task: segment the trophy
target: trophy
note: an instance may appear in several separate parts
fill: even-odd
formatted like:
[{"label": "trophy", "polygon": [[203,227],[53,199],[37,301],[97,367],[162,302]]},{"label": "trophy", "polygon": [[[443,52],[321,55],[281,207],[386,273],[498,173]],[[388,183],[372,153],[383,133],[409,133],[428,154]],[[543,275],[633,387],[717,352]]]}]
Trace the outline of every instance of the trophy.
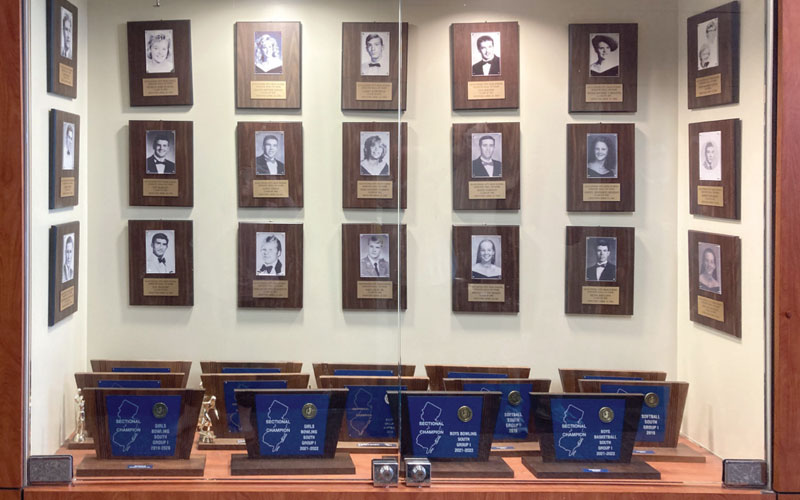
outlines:
[{"label": "trophy", "polygon": [[81,389],[78,389],[74,400],[79,411],[76,414],[76,430],[73,438],[73,442],[78,443],[84,443],[86,440],[86,429],[85,424],[86,420],[85,405],[85,401]]},{"label": "trophy", "polygon": [[211,395],[204,398],[202,405],[202,409],[197,425],[200,436],[200,443],[207,444],[213,443],[216,436],[215,435],[212,429],[213,425],[211,415],[212,411],[218,421],[219,417],[219,414],[216,408],[216,396]]}]

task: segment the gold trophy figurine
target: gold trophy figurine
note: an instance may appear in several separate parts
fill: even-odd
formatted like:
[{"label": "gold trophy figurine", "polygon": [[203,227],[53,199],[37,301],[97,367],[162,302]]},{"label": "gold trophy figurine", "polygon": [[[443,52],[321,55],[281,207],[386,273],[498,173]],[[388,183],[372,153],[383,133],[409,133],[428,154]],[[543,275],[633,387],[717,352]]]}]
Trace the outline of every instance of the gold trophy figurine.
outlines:
[{"label": "gold trophy figurine", "polygon": [[218,410],[216,408],[216,396],[212,396],[205,398],[202,404],[202,410],[198,422],[198,431],[200,435],[200,443],[205,444],[210,444],[214,443],[215,435],[212,429],[213,425],[211,417],[212,411],[217,421],[219,418]]},{"label": "gold trophy figurine", "polygon": [[79,388],[74,399],[79,411],[76,414],[76,430],[73,438],[73,442],[78,443],[84,443],[86,440],[86,435],[85,422],[86,418],[85,407],[85,400],[81,392]]}]

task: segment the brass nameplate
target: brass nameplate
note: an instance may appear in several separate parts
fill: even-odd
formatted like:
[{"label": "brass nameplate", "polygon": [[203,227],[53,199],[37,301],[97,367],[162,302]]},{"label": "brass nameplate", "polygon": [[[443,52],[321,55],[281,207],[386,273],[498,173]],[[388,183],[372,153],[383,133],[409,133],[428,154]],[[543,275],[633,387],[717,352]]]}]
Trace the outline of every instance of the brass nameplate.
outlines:
[{"label": "brass nameplate", "polygon": [[160,96],[179,96],[178,79],[176,76],[171,78],[150,78],[142,80],[143,90],[143,96],[147,97]]},{"label": "brass nameplate", "polygon": [[289,184],[288,180],[253,180],[253,198],[289,198]]},{"label": "brass nameplate", "polygon": [[587,84],[585,87],[585,101],[588,103],[623,102],[623,84]]},{"label": "brass nameplate", "polygon": [[482,100],[505,99],[505,81],[470,81],[468,84],[468,91],[467,100]]},{"label": "brass nameplate", "polygon": [[143,181],[143,196],[148,197],[179,197],[179,181],[176,179],[163,179],[145,178]]},{"label": "brass nameplate", "polygon": [[583,202],[619,202],[621,199],[621,185],[618,183],[585,183],[582,185],[583,191]]},{"label": "brass nameplate", "polygon": [[697,185],[697,199],[699,205],[703,205],[720,207],[724,207],[723,196],[723,186],[709,186]]},{"label": "brass nameplate", "polygon": [[695,91],[696,97],[701,97],[719,94],[722,92],[721,75],[719,72],[718,74],[702,77],[696,79],[696,87]]},{"label": "brass nameplate", "polygon": [[74,285],[60,291],[60,311],[63,311],[68,308],[74,305],[75,301],[75,289]]},{"label": "brass nameplate", "polygon": [[392,299],[394,284],[390,281],[357,281],[357,299]]},{"label": "brass nameplate", "polygon": [[468,284],[468,302],[497,302],[501,303],[505,302],[505,284]]},{"label": "brass nameplate", "polygon": [[284,280],[253,280],[253,298],[279,298],[284,299],[289,297],[289,292],[288,281]]},{"label": "brass nameplate", "polygon": [[619,305],[619,287],[582,286],[582,292],[581,303],[587,305]]},{"label": "brass nameplate", "polygon": [[75,196],[75,177],[62,177],[60,185],[60,197],[62,198],[71,197]]},{"label": "brass nameplate", "polygon": [[179,296],[179,279],[175,278],[143,278],[143,296]]},{"label": "brass nameplate", "polygon": [[478,200],[487,199],[506,199],[506,181],[469,181],[469,199],[474,199]]},{"label": "brass nameplate", "polygon": [[271,100],[283,100],[287,99],[286,92],[286,81],[250,81],[250,98],[254,100],[268,99]]},{"label": "brass nameplate", "polygon": [[392,101],[392,82],[356,82],[356,100],[373,101]]},{"label": "brass nameplate", "polygon": [[697,311],[699,315],[707,317],[720,322],[724,322],[724,302],[697,295]]},{"label": "brass nameplate", "polygon": [[66,85],[72,87],[73,85],[74,73],[74,69],[70,66],[59,62],[59,74],[58,79],[60,84]]},{"label": "brass nameplate", "polygon": [[357,198],[362,199],[392,199],[393,195],[393,188],[392,190],[393,183],[390,181],[357,181]]}]

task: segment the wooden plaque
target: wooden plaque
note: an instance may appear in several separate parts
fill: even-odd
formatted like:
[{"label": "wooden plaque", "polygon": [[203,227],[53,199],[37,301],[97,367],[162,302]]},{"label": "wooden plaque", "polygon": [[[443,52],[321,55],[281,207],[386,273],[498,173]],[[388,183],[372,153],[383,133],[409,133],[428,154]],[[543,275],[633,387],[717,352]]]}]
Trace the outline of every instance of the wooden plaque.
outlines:
[{"label": "wooden plaque", "polygon": [[[634,227],[594,227],[568,226],[566,233],[566,267],[565,314],[590,314],[633,315],[634,307],[634,250],[635,242]],[[598,266],[601,262],[601,252],[606,258],[604,269],[598,271]]]},{"label": "wooden plaque", "polygon": [[[519,226],[453,226],[452,231],[453,266],[452,295],[452,310],[456,312],[519,313]],[[482,247],[490,248],[492,254],[490,263],[484,267],[479,262]],[[484,268],[494,270],[488,274],[478,272]]]},{"label": "wooden plaque", "polygon": [[638,24],[632,23],[626,24],[569,24],[569,112],[637,112],[637,102]]},{"label": "wooden plaque", "polygon": [[[452,110],[489,109],[519,109],[519,24],[515,21],[509,22],[460,23],[451,24],[452,88]],[[483,52],[491,56],[488,63],[483,63]]]},{"label": "wooden plaque", "polygon": [[464,384],[476,383],[499,384],[533,384],[533,392],[548,392],[552,381],[548,379],[508,378],[497,379],[477,378],[445,378],[442,380],[445,391],[463,391]]},{"label": "wooden plaque", "polygon": [[739,102],[739,48],[740,26],[740,6],[738,1],[733,1],[691,17],[687,19],[688,109],[695,109]]},{"label": "wooden plaque", "polygon": [[[128,229],[129,247],[129,304],[134,305],[189,306],[193,305],[193,230],[192,221],[164,220],[130,220]],[[160,258],[156,252],[163,252]]]},{"label": "wooden plaque", "polygon": [[80,154],[80,116],[62,111],[51,109],[50,113],[49,182],[49,208],[54,209],[78,205],[79,200]]},{"label": "wooden plaque", "polygon": [[528,378],[530,373],[530,368],[524,367],[502,366],[451,365],[425,365],[425,371],[430,380],[431,391],[440,391],[447,390],[443,381],[452,372],[463,373],[490,374],[503,375],[507,378],[515,379]]},{"label": "wooden plaque", "polygon": [[79,267],[80,233],[79,221],[68,223],[50,227],[49,260],[48,326],[52,326],[78,310],[79,288]]},{"label": "wooden plaque", "polygon": [[[499,123],[454,124],[452,129],[453,139],[452,159],[453,177],[453,210],[520,210],[520,130],[518,122]],[[488,154],[490,158],[484,158],[484,154]]]},{"label": "wooden plaque", "polygon": [[[240,207],[269,207],[273,208],[286,207],[303,207],[303,131],[301,122],[238,122],[237,127],[238,197]],[[268,163],[273,157],[275,162],[270,169]],[[265,154],[265,148],[270,152]]]},{"label": "wooden plaque", "polygon": [[178,105],[189,106],[193,105],[191,30],[191,22],[187,20],[170,20],[166,21],[140,21],[127,23],[128,58],[130,102],[131,107],[142,106],[167,106]]},{"label": "wooden plaque", "polygon": [[[343,208],[398,208],[405,209],[407,197],[407,123],[402,123],[398,135],[398,124],[394,122],[378,122],[358,123],[350,122],[342,124],[342,189]],[[376,158],[369,159],[368,154],[375,150]]]},{"label": "wooden plaque", "polygon": [[262,224],[240,223],[238,231],[238,307],[248,307],[302,309],[303,303],[303,224]]},{"label": "wooden plaque", "polygon": [[77,7],[66,0],[47,0],[47,91],[64,97],[77,98],[78,74],[78,47],[79,19]]},{"label": "wooden plaque", "polygon": [[237,22],[235,26],[236,40],[236,108],[287,109],[301,109],[301,24],[297,22]]},{"label": "wooden plaque", "polygon": [[[342,224],[342,309],[369,310],[405,310],[407,306],[406,249],[406,225],[402,224],[398,230],[398,224]],[[373,260],[369,259],[370,243],[379,247],[378,256]]]},{"label": "wooden plaque", "polygon": [[690,213],[705,216],[739,220],[740,216],[739,190],[740,186],[741,144],[741,121],[737,119],[723,120],[689,124],[689,187]]},{"label": "wooden plaque", "polygon": [[127,368],[134,369],[148,369],[169,370],[165,373],[182,373],[184,376],[182,382],[181,387],[185,388],[187,386],[189,374],[192,365],[191,361],[151,360],[116,360],[94,359],[91,362],[91,367],[93,372],[106,372],[131,373],[123,371]]},{"label": "wooden plaque", "polygon": [[170,206],[193,207],[193,122],[185,121],[129,121],[129,202],[131,206]]},{"label": "wooden plaque", "polygon": [[[352,363],[313,363],[312,366],[314,372],[316,387],[322,387],[322,376],[341,376],[337,374],[337,370],[356,370],[364,372],[368,372],[391,371],[392,376],[413,377],[416,369],[416,365],[399,365],[399,369],[397,363],[389,364]],[[377,376],[373,374],[369,376]]]},{"label": "wooden plaque", "polygon": [[634,123],[622,124],[567,124],[567,210],[578,212],[635,212],[635,127]]},{"label": "wooden plaque", "polygon": [[294,362],[290,361],[282,362],[258,362],[236,361],[225,362],[221,361],[200,361],[201,373],[222,373],[226,368],[230,368],[238,370],[250,368],[255,369],[278,369],[280,373],[300,373],[302,368],[302,362]]},{"label": "wooden plaque", "polygon": [[689,231],[688,237],[690,320],[729,334],[737,338],[741,338],[741,241],[739,237],[694,231]]},{"label": "wooden plaque", "polygon": [[562,386],[563,393],[574,393],[579,392],[579,380],[587,377],[598,378],[622,380],[629,379],[636,379],[646,381],[666,381],[666,372],[656,371],[616,370],[575,369],[564,369],[558,368],[559,373]]},{"label": "wooden plaque", "polygon": [[[408,59],[408,22],[400,23],[402,33],[398,32],[398,22],[379,23],[345,22],[342,26],[342,110],[406,110]],[[402,64],[398,59],[402,53]],[[402,41],[402,51],[398,50]]]}]

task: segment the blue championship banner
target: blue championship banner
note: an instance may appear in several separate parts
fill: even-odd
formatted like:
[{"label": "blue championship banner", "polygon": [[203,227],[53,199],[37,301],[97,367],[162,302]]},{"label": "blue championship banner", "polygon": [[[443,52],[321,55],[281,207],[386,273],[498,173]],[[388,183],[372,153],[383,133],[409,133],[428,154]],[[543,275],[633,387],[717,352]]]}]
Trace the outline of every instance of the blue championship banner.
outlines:
[{"label": "blue championship banner", "polygon": [[99,380],[97,387],[102,388],[161,388],[161,380]]},{"label": "blue championship banner", "polygon": [[106,400],[106,407],[108,414],[108,427],[113,457],[168,457],[175,455],[179,419],[181,410],[182,396],[176,395],[150,396],[136,395],[107,395]]},{"label": "blue championship banner", "polygon": [[254,374],[259,374],[280,373],[280,368],[258,368],[236,367],[226,367],[222,368],[222,374],[245,374],[249,373]]},{"label": "blue championship banner", "polygon": [[409,423],[414,456],[437,458],[473,458],[478,456],[481,424],[483,397],[479,396],[417,396],[408,395]]},{"label": "blue championship banner", "polygon": [[607,399],[551,398],[551,410],[555,455],[556,461],[619,461],[620,455],[626,402],[622,399]]},{"label": "blue championship banner", "polygon": [[[352,438],[372,438],[377,439],[398,437],[394,419],[388,402],[387,391],[392,390],[398,390],[397,386],[355,386],[345,386],[349,390],[346,403],[346,416],[348,436]],[[404,386],[400,390],[408,389]]]},{"label": "blue championship banner", "polygon": [[324,454],[324,448],[330,396],[325,394],[256,394],[255,405],[260,456],[315,456]]},{"label": "blue championship banner", "polygon": [[227,423],[229,432],[234,433],[242,432],[241,424],[239,417],[238,407],[235,396],[235,389],[279,389],[287,387],[287,382],[283,380],[271,380],[267,381],[224,381],[224,400],[227,418]]},{"label": "blue championship banner", "polygon": [[111,372],[130,373],[169,373],[171,372],[170,368],[163,367],[113,367]]},{"label": "blue championship banner", "polygon": [[670,386],[656,386],[613,384],[601,384],[601,391],[605,393],[640,393],[645,396],[643,404],[637,432],[636,441],[653,442],[664,442],[665,436],[667,415],[669,407]]},{"label": "blue championship banner", "polygon": [[530,413],[530,393],[533,389],[533,384],[512,384],[487,382],[485,383],[465,383],[462,388],[466,391],[498,391],[502,393],[498,415],[493,438],[494,440],[523,439],[528,437],[528,424]]},{"label": "blue championship banner", "polygon": [[480,372],[449,372],[445,378],[455,378],[478,379],[499,379],[508,378],[508,374],[500,374]]},{"label": "blue championship banner", "polygon": [[369,369],[334,369],[334,376],[395,376],[391,370]]}]

